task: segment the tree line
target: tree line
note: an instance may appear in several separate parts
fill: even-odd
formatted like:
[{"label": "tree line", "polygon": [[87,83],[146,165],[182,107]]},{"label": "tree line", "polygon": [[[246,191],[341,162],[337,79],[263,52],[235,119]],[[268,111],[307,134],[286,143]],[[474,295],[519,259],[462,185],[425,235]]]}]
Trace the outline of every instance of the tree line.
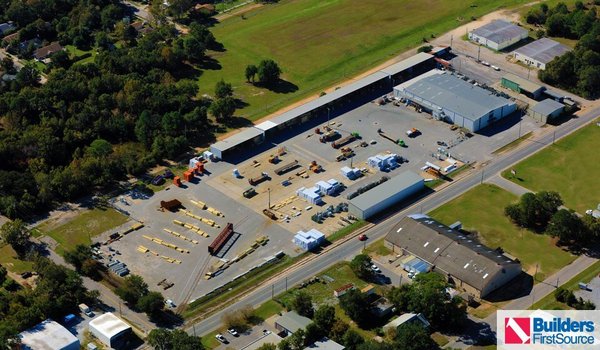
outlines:
[{"label": "tree line", "polygon": [[[600,76],[600,42],[598,38],[600,34],[600,21],[597,15],[597,9],[593,4],[586,6],[579,0],[571,11],[563,2],[551,8],[543,3],[532,8],[527,14],[525,19],[528,23],[543,26],[547,36],[563,37],[578,40],[574,50],[570,51],[548,63],[545,70],[539,70],[538,77],[544,82],[570,91],[588,98],[595,98],[599,96]],[[600,2],[595,2],[596,6]]]}]

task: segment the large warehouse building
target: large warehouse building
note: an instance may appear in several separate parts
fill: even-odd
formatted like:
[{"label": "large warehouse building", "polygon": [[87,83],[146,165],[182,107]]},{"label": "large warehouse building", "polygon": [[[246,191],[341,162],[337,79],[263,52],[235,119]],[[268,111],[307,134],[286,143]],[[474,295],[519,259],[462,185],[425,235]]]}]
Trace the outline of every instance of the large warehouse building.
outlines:
[{"label": "large warehouse building", "polygon": [[475,42],[495,50],[501,50],[518,42],[528,37],[528,31],[505,20],[495,20],[468,33],[469,39]]},{"label": "large warehouse building", "polygon": [[22,344],[20,349],[27,350],[44,350],[48,349],[55,350],[80,350],[80,342],[70,331],[55,321],[48,319],[33,327],[19,334]]},{"label": "large warehouse building", "polygon": [[524,63],[542,70],[546,68],[546,64],[553,60],[555,58],[562,55],[571,50],[569,47],[548,38],[542,38],[526,45],[514,51],[515,59]]},{"label": "large warehouse building", "polygon": [[423,214],[416,214],[404,218],[390,230],[385,239],[385,245],[396,252],[402,251],[404,255],[411,255],[433,266],[433,271],[443,274],[457,287],[478,298],[483,298],[495,290],[503,286],[521,273],[521,266],[519,262],[508,257],[498,249],[494,250],[483,245],[471,237],[438,222]]},{"label": "large warehouse building", "polygon": [[344,110],[347,106],[376,97],[389,92],[394,85],[430,70],[436,66],[436,57],[427,53],[419,53],[415,55],[355,81],[336,90],[283,113],[263,123],[244,129],[238,133],[211,145],[210,150],[217,158],[227,160],[234,159],[236,154],[247,151],[257,144],[270,139],[287,130],[292,130],[307,122],[322,119]]},{"label": "large warehouse building", "polygon": [[424,181],[422,177],[411,171],[406,171],[377,186],[354,198],[349,201],[349,212],[362,219],[367,219],[401,201],[406,199],[420,191],[424,188]]},{"label": "large warehouse building", "polygon": [[421,106],[433,115],[435,119],[445,120],[474,132],[480,130],[513,113],[517,108],[516,103],[497,95],[490,91],[469,83],[448,72],[440,74],[428,74],[421,78],[416,78],[406,83],[394,87],[394,94],[398,97],[403,97]]}]

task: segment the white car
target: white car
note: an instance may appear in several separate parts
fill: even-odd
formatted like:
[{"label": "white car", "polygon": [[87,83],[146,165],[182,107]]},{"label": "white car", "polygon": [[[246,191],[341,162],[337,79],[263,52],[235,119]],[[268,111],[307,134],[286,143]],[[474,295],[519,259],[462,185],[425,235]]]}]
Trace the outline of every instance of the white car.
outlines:
[{"label": "white car", "polygon": [[240,334],[233,328],[229,328],[231,329],[228,329],[228,334],[229,332],[232,336],[236,337]]},{"label": "white car", "polygon": [[229,343],[228,342],[226,338],[221,334],[219,333],[220,334],[216,334],[216,336],[215,336],[217,340],[225,344]]},{"label": "white car", "polygon": [[176,306],[174,302],[170,299],[166,299],[168,300],[165,300],[165,304],[170,307],[173,308],[177,307]]},{"label": "white car", "polygon": [[500,71],[500,68],[494,65],[490,65],[492,66],[490,67],[497,71]]},{"label": "white car", "polygon": [[375,265],[372,265],[371,268],[373,272],[377,273],[381,273],[381,271],[379,267]]}]

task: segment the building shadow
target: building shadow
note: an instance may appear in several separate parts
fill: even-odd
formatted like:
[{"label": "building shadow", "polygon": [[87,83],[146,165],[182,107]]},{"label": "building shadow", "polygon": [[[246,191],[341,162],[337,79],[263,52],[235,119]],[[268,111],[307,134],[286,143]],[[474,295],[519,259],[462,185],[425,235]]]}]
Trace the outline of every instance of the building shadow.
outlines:
[{"label": "building shadow", "polygon": [[502,287],[491,293],[483,299],[486,301],[491,302],[499,302],[512,300],[520,298],[529,295],[531,292],[534,284],[534,280],[532,276],[522,271],[521,274],[516,277],[512,280],[507,283]]},{"label": "building shadow", "polygon": [[501,119],[498,121],[478,131],[475,133],[483,136],[490,137],[510,129],[517,124],[522,121],[525,117],[520,110],[518,110],[506,117]]}]

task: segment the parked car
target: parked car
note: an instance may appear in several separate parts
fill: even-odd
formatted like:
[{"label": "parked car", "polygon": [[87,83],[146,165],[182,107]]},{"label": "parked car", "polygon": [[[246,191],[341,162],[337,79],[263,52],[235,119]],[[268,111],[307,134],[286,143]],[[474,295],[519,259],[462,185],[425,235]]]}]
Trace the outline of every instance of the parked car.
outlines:
[{"label": "parked car", "polygon": [[271,331],[267,330],[268,329],[263,329],[263,335],[267,335],[271,334]]},{"label": "parked car", "polygon": [[166,301],[165,299],[165,304],[170,307],[173,308],[177,307],[176,306],[176,305],[171,299],[167,299]]},{"label": "parked car", "polygon": [[221,334],[219,333],[220,334],[216,334],[216,336],[215,336],[217,340],[225,344],[229,343],[228,342],[226,338]]},{"label": "parked car", "polygon": [[381,271],[379,267],[373,264],[371,267],[372,271],[376,273],[381,273]]},{"label": "parked car", "polygon": [[367,240],[367,236],[364,234],[362,234],[358,236],[359,241],[365,241]]},{"label": "parked car", "polygon": [[229,330],[228,328],[228,334],[229,332],[232,336],[236,337],[240,335],[239,334],[234,328],[230,328]]}]

